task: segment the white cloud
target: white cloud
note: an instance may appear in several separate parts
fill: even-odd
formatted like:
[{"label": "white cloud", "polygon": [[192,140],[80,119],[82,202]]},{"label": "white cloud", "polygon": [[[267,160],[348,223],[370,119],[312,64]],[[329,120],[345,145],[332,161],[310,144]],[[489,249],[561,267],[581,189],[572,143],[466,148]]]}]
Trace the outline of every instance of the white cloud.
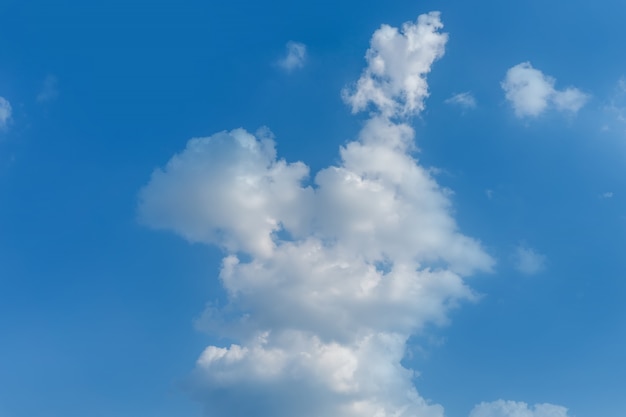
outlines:
[{"label": "white cloud", "polygon": [[426,76],[431,70],[433,62],[443,56],[448,36],[438,31],[443,27],[438,11],[419,16],[417,24],[406,22],[401,30],[384,24],[374,33],[366,58],[368,65],[354,87],[343,91],[343,95],[355,113],[365,109],[371,105],[385,117],[415,115],[424,109],[424,99],[429,96]]},{"label": "white cloud", "polygon": [[414,130],[398,118],[420,112],[427,93],[426,76],[434,60],[442,55],[446,37],[437,31],[442,27],[436,12],[404,25],[402,32],[385,25],[373,35],[367,68],[353,90],[344,95],[355,111],[374,103],[375,110],[356,139],[340,149],[340,162],[316,173],[313,186],[302,185],[310,170],[301,162],[289,163],[276,157],[274,138],[265,130],[253,135],[241,129],[190,140],[185,150],[172,158],[164,169],[157,169],[140,193],[139,216],[150,227],[174,231],[190,241],[219,245],[226,251],[219,277],[229,297],[226,307],[210,306],[197,325],[233,342],[225,345],[208,346],[198,359],[192,385],[195,396],[206,405],[208,415],[219,417],[247,417],[254,415],[317,417],[443,417],[443,408],[420,397],[412,382],[413,372],[401,365],[409,337],[420,332],[428,323],[446,324],[448,311],[461,301],[476,298],[464,278],[478,271],[490,271],[494,262],[477,241],[460,233],[453,217],[449,194],[413,156]]},{"label": "white cloud", "polygon": [[614,194],[613,192],[605,192],[600,195],[601,198],[608,199],[612,198]]},{"label": "white cloud", "polygon": [[570,87],[563,90],[554,89],[555,79],[532,67],[528,61],[517,65],[508,70],[505,79],[501,84],[507,99],[511,103],[517,117],[537,117],[551,107],[561,111],[567,111],[575,113],[588,101],[590,97],[576,88]]},{"label": "white cloud", "polygon": [[462,93],[456,94],[449,98],[444,101],[448,104],[451,104],[459,106],[464,109],[471,109],[475,108],[477,104],[475,99],[471,92],[464,92]]},{"label": "white cloud", "polygon": [[9,101],[2,97],[0,97],[0,129],[6,128],[8,124],[11,119],[12,112],[12,108]]},{"label": "white cloud", "polygon": [[207,138],[199,138],[190,140],[185,151],[173,157],[164,170],[158,170],[153,174],[150,185],[142,192],[140,212],[144,221],[154,227],[174,230],[190,241],[221,245],[227,250],[234,253],[242,251],[259,256],[271,254],[275,246],[272,233],[284,226],[296,230],[299,226],[296,212],[305,206],[311,190],[300,188],[301,179],[308,175],[308,167],[301,163],[288,164],[282,160],[277,160],[273,140],[265,133],[259,138],[241,129],[230,132],[222,132]]},{"label": "white cloud", "polygon": [[519,402],[500,400],[488,403],[484,402],[476,406],[471,412],[469,417],[568,417],[568,412],[567,408],[561,406],[549,404],[537,404],[531,407],[527,404],[523,402]]},{"label": "white cloud", "polygon": [[546,265],[546,256],[541,254],[530,248],[521,245],[517,247],[514,256],[516,269],[520,272],[527,275],[534,275],[544,270]]},{"label": "white cloud", "polygon": [[44,81],[43,86],[41,92],[37,95],[36,99],[39,103],[43,103],[51,101],[58,97],[58,80],[55,76],[51,75],[47,75]]},{"label": "white cloud", "polygon": [[290,41],[286,45],[286,56],[279,61],[279,65],[284,69],[289,72],[299,68],[303,68],[306,58],[306,46],[302,43]]}]

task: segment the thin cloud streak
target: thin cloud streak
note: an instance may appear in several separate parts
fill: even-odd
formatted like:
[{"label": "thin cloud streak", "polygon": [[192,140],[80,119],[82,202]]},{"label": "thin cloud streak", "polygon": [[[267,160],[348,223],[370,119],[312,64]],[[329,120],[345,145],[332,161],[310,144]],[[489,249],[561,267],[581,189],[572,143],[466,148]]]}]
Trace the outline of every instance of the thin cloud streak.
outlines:
[{"label": "thin cloud streak", "polygon": [[469,417],[568,417],[568,410],[564,407],[546,403],[542,404],[538,404],[531,406],[523,402],[498,400],[490,403],[484,402],[476,406],[471,412]]},{"label": "thin cloud streak", "polygon": [[462,93],[456,94],[449,98],[445,100],[445,103],[458,106],[464,109],[471,109],[476,108],[477,104],[476,100],[473,95],[469,92],[464,92]]}]

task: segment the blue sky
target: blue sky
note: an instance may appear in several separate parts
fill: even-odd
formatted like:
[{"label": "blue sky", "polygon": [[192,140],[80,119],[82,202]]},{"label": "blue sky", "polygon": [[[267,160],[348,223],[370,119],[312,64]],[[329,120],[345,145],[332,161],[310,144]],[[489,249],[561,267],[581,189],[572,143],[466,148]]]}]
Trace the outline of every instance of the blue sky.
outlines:
[{"label": "blue sky", "polygon": [[[625,249],[626,63],[621,40],[626,38],[626,7],[619,1],[581,2],[400,1],[383,3],[199,2],[30,2],[0,1],[0,417],[97,416],[107,417],[384,416],[413,417],[623,417],[626,364]],[[383,24],[398,28],[410,21],[406,31],[378,31]],[[420,23],[417,16],[441,11]]]}]

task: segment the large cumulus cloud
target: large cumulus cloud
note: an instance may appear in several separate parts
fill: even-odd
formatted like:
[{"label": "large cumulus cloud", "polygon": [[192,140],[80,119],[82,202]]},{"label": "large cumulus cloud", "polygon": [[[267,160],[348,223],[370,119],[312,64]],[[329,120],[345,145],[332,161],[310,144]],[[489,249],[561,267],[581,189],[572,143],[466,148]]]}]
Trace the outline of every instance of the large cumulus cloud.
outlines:
[{"label": "large cumulus cloud", "polygon": [[344,91],[344,98],[354,111],[368,110],[371,115],[356,139],[340,149],[340,162],[318,172],[308,186],[309,170],[303,162],[287,162],[277,157],[275,141],[267,129],[255,134],[239,129],[193,140],[162,169],[156,170],[140,194],[139,217],[150,227],[174,231],[190,241],[220,246],[225,252],[219,277],[228,295],[227,305],[208,307],[199,324],[230,341],[206,348],[197,361],[192,384],[195,396],[206,405],[207,415],[218,417],[270,416],[275,417],[443,417],[443,408],[422,398],[413,384],[413,371],[402,366],[407,340],[430,323],[446,323],[448,311],[461,301],[475,298],[464,278],[479,271],[490,271],[494,262],[478,241],[459,232],[447,192],[414,157],[414,133],[406,118],[422,111],[428,92],[426,78],[435,60],[443,55],[446,39],[438,13],[429,13],[398,29],[385,25],[375,32],[366,56],[368,64],[357,84]]}]

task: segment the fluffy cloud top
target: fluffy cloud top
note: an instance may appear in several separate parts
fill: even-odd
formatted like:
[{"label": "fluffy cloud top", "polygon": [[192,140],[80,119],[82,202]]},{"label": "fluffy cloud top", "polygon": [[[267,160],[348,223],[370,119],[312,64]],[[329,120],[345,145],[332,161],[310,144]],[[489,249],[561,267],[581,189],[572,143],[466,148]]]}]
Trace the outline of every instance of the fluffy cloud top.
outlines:
[{"label": "fluffy cloud top", "polygon": [[12,108],[9,101],[2,97],[0,97],[0,129],[2,128],[6,128],[11,118],[12,112]]},{"label": "fluffy cloud top", "polygon": [[375,110],[386,117],[415,115],[424,109],[424,100],[428,95],[426,76],[430,71],[434,61],[443,56],[448,36],[438,31],[443,27],[438,11],[419,16],[417,24],[405,23],[401,30],[384,24],[374,33],[366,58],[368,65],[354,87],[343,91],[344,98],[352,107],[353,112],[362,111],[372,104]]},{"label": "fluffy cloud top", "polygon": [[471,412],[469,417],[568,417],[568,411],[565,407],[549,404],[537,404],[530,408],[526,403],[510,401],[499,400],[491,403],[482,403],[476,406]]},{"label": "fluffy cloud top", "polygon": [[526,275],[534,275],[544,270],[546,265],[546,256],[541,254],[530,248],[522,246],[518,246],[514,255],[515,261],[515,266],[518,271]]},{"label": "fluffy cloud top", "polygon": [[449,98],[445,100],[446,103],[456,105],[462,108],[466,109],[470,109],[475,108],[477,104],[475,99],[473,95],[469,92],[465,92],[456,94]]},{"label": "fluffy cloud top", "polygon": [[287,49],[285,57],[279,61],[279,65],[287,71],[289,72],[299,68],[303,68],[306,58],[306,46],[302,43],[290,41],[286,45],[286,49]]},{"label": "fluffy cloud top", "polygon": [[259,256],[270,256],[275,248],[273,233],[285,226],[296,231],[302,222],[297,212],[309,206],[308,196],[312,190],[299,187],[301,180],[308,175],[308,168],[302,163],[287,164],[284,160],[276,160],[274,140],[264,132],[259,138],[241,129],[230,132],[222,132],[207,138],[199,138],[190,140],[185,151],[171,159],[164,170],[155,170],[150,185],[142,192],[140,212],[144,221],[154,227],[173,230],[190,241],[221,245],[231,253],[244,252]]},{"label": "fluffy cloud top", "polygon": [[563,90],[555,89],[555,79],[532,67],[528,61],[517,65],[508,70],[505,79],[501,84],[505,92],[506,98],[511,104],[517,117],[536,117],[552,107],[560,111],[567,111],[575,113],[588,101],[589,97],[578,89],[573,87],[569,87]]}]

